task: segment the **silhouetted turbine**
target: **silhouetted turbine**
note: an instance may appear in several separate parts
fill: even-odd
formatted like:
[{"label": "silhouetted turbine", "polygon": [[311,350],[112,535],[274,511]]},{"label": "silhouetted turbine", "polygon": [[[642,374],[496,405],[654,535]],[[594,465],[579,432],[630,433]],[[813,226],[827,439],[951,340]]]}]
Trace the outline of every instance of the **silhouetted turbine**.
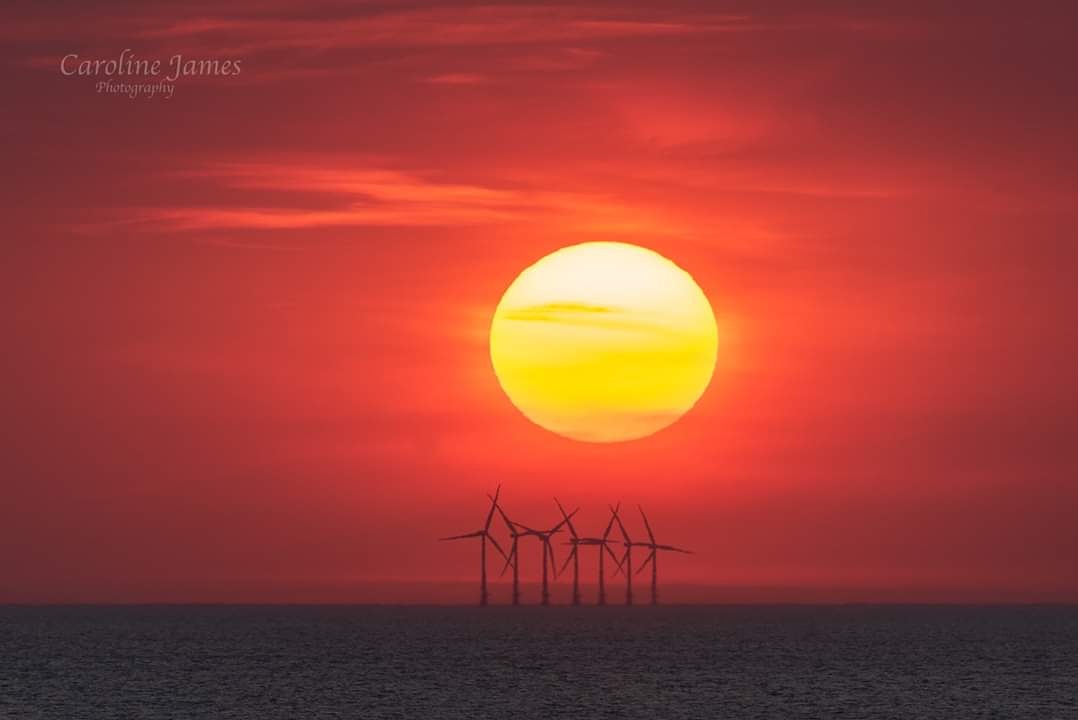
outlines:
[{"label": "silhouetted turbine", "polygon": [[643,543],[633,542],[623,524],[618,513],[618,508],[610,507],[614,519],[618,526],[623,539],[623,544],[626,549],[617,572],[624,572],[626,576],[626,605],[633,605],[632,576],[633,578],[632,564],[632,548],[635,546],[646,546],[649,544]]},{"label": "silhouetted turbine", "polygon": [[[606,604],[605,579],[605,555],[609,554],[616,564],[620,572],[621,562],[609,545],[609,536],[613,526],[616,510],[612,510],[610,519],[601,537],[579,537],[572,541],[573,546],[572,555],[576,556],[578,547],[582,545],[598,547],[598,597],[597,604],[601,606]],[[616,507],[620,509],[620,502]]]},{"label": "silhouetted turbine", "polygon": [[571,536],[569,543],[572,547],[564,565],[559,572],[563,573],[570,562],[573,562],[573,578],[572,605],[580,605],[579,578],[579,561],[578,552],[579,538],[569,516],[561,505],[556,496],[554,499],[563,517],[564,521],[568,528]]},{"label": "silhouetted turbine", "polygon": [[526,533],[521,532],[515,523],[509,519],[496,500],[495,505],[511,537],[511,548],[509,554],[505,557],[506,562],[501,571],[500,577],[511,565],[513,569],[512,588],[512,605],[519,605],[520,601],[519,578],[519,565],[518,546],[519,538]]},{"label": "silhouetted turbine", "polygon": [[549,580],[548,565],[555,578],[558,574],[552,545],[549,538],[560,531],[561,527],[567,523],[580,509],[576,509],[563,518],[564,519],[549,530],[537,530],[515,522],[515,524],[526,531],[522,535],[528,534],[538,537],[542,543],[543,553],[542,586],[541,605],[549,605]]},{"label": "silhouetted turbine", "polygon": [[657,584],[657,551],[661,550],[678,552],[686,554],[693,554],[692,551],[673,546],[656,544],[655,537],[647,518],[641,506],[637,505],[643,519],[650,541],[649,543],[636,543],[639,545],[650,548],[651,551],[645,560],[637,571],[638,574],[643,571],[650,561],[652,567],[651,590],[651,604],[656,605],[658,601]]},{"label": "silhouetted turbine", "polygon": [[500,484],[495,494],[491,499],[492,503],[484,524],[483,528],[475,532],[443,538],[439,539],[444,541],[455,540],[477,537],[481,538],[481,554],[480,601],[480,606],[488,605],[487,573],[486,564],[486,544],[488,539],[503,557],[507,557],[505,553],[497,542],[489,532],[495,509],[497,505],[497,498],[500,493]]}]

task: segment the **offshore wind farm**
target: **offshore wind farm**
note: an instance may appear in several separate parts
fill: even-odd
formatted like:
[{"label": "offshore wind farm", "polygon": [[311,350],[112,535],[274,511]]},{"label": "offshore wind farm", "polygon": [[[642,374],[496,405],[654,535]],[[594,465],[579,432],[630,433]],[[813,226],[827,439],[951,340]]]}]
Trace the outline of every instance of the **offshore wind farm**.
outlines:
[{"label": "offshore wind farm", "polygon": [[[580,547],[597,547],[597,588],[594,604],[600,606],[607,605],[605,564],[608,556],[613,563],[613,577],[623,577],[625,589],[624,605],[634,605],[633,576],[651,570],[650,605],[659,605],[658,557],[660,551],[694,555],[692,550],[672,545],[658,543],[643,507],[637,506],[648,540],[633,540],[620,514],[621,503],[608,506],[609,517],[600,536],[580,536],[572,520],[580,508],[568,512],[556,497],[552,500],[562,519],[545,529],[537,529],[518,520],[513,520],[501,504],[501,485],[487,498],[491,502],[480,530],[438,538],[442,541],[479,539],[479,606],[490,605],[487,542],[491,545],[504,561],[498,577],[511,570],[512,588],[510,605],[521,605],[521,539],[534,537],[541,549],[540,570],[540,606],[552,605],[550,587],[572,564],[572,588],[570,604],[574,606],[585,604],[581,592]],[[492,532],[495,513],[501,518],[508,541],[508,553],[500,545]],[[556,560],[554,536],[567,532],[568,536],[561,544],[568,547],[564,563],[559,567]],[[648,551],[643,562],[633,571],[632,554],[634,546]],[[611,537],[615,526],[620,534],[619,538]],[[619,555],[611,545],[622,548]]]}]

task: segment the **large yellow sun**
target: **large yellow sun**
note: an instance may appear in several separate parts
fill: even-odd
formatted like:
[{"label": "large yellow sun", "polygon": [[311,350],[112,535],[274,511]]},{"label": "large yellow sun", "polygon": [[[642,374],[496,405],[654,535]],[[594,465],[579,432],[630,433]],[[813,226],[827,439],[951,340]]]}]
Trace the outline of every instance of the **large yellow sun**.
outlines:
[{"label": "large yellow sun", "polygon": [[710,382],[717,358],[717,326],[707,297],[689,274],[656,252],[635,245],[613,242],[591,242],[558,249],[524,270],[507,289],[496,309],[490,330],[490,353],[497,379],[513,404],[534,423],[561,435],[582,441],[617,442],[648,436],[669,425],[693,407]]}]

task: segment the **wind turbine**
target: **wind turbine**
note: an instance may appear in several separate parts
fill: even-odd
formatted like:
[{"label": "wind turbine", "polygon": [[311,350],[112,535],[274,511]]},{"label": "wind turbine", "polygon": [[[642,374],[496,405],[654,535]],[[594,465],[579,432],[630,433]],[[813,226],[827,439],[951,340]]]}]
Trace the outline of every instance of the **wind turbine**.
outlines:
[{"label": "wind turbine", "polygon": [[643,519],[649,537],[650,543],[636,543],[639,545],[650,548],[651,551],[645,560],[636,572],[638,573],[642,572],[650,561],[652,570],[651,577],[651,604],[656,606],[658,597],[657,588],[657,551],[662,550],[678,552],[688,554],[693,554],[691,551],[669,545],[664,545],[656,544],[655,538],[647,518],[641,506],[637,505]]},{"label": "wind turbine", "polygon": [[632,579],[633,575],[632,568],[632,557],[631,553],[633,546],[646,546],[649,544],[643,543],[633,542],[630,537],[623,524],[618,513],[618,508],[610,507],[611,511],[618,526],[623,539],[623,544],[626,549],[622,560],[619,564],[618,572],[624,572],[626,576],[626,605],[633,605]]},{"label": "wind turbine", "polygon": [[548,530],[538,530],[516,523],[520,527],[524,528],[526,534],[534,535],[540,539],[543,549],[542,586],[541,605],[549,605],[549,580],[548,565],[556,580],[558,574],[553,549],[550,540],[551,536],[561,531],[561,527],[567,523],[571,522],[571,518],[578,512],[579,507],[567,515],[557,524]]},{"label": "wind turbine", "polygon": [[518,541],[521,536],[529,533],[520,531],[515,523],[509,519],[495,499],[491,498],[511,537],[511,548],[509,553],[505,558],[506,562],[499,575],[503,575],[511,565],[513,570],[512,587],[512,605],[520,605],[519,574]]},{"label": "wind turbine", "polygon": [[580,605],[579,578],[579,565],[578,548],[580,543],[580,539],[577,534],[569,516],[555,496],[554,500],[560,511],[569,530],[571,538],[569,542],[571,549],[565,563],[562,567],[560,573],[564,573],[566,568],[571,561],[573,564],[573,580],[572,603],[575,606]]},{"label": "wind turbine", "polygon": [[487,570],[486,556],[487,552],[486,544],[488,539],[503,557],[506,557],[505,553],[489,531],[497,503],[497,498],[500,493],[500,484],[491,500],[492,504],[485,521],[483,528],[475,532],[443,538],[439,540],[446,541],[478,537],[481,538],[481,554],[480,599],[480,605],[485,607],[488,603]]},{"label": "wind turbine", "polygon": [[557,569],[554,565],[554,550],[550,543],[550,537],[561,530],[570,517],[577,514],[579,508],[569,513],[564,520],[548,530],[538,530],[510,520],[499,504],[498,511],[501,515],[501,520],[505,522],[513,541],[506,559],[506,565],[500,569],[503,575],[511,565],[513,569],[513,605],[520,605],[521,588],[520,583],[520,552],[519,547],[520,539],[528,535],[537,537],[542,544],[542,605],[550,605],[550,570],[557,578]]},{"label": "wind turbine", "polygon": [[578,579],[578,550],[580,546],[598,546],[598,606],[606,605],[605,578],[605,555],[609,554],[620,569],[621,562],[609,546],[609,536],[614,523],[614,514],[612,513],[609,521],[601,537],[577,537],[570,522],[569,529],[573,536],[569,543],[572,547],[570,555],[562,569],[563,573],[570,559],[574,561],[574,604],[579,604]]}]

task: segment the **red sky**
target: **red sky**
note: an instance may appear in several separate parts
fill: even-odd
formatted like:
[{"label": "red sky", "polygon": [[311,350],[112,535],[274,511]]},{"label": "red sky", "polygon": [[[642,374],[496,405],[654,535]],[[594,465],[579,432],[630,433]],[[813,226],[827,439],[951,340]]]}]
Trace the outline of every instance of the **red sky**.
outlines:
[{"label": "red sky", "polygon": [[[355,6],[265,0],[247,3],[6,3],[3,35],[3,331],[4,431],[0,512],[0,601],[471,600],[477,547],[432,540],[481,525],[486,493],[502,482],[506,509],[528,524],[553,523],[555,492],[592,532],[602,528],[606,502],[644,503],[661,540],[695,548],[698,556],[668,559],[662,577],[708,600],[771,598],[744,588],[780,588],[782,599],[1078,600],[1077,285],[1078,96],[1072,83],[1078,60],[1067,3],[971,4],[975,13],[900,3],[736,3],[403,4]],[[656,249],[690,271],[711,299],[723,333],[717,377],[694,411],[665,432],[631,444],[587,445],[557,437],[527,422],[502,395],[488,361],[487,328],[499,296],[521,269],[560,246],[591,240],[623,240]],[[240,76],[179,79],[169,99],[97,94],[94,78],[61,75],[60,58],[113,59],[128,47],[140,58],[241,59]]]}]

